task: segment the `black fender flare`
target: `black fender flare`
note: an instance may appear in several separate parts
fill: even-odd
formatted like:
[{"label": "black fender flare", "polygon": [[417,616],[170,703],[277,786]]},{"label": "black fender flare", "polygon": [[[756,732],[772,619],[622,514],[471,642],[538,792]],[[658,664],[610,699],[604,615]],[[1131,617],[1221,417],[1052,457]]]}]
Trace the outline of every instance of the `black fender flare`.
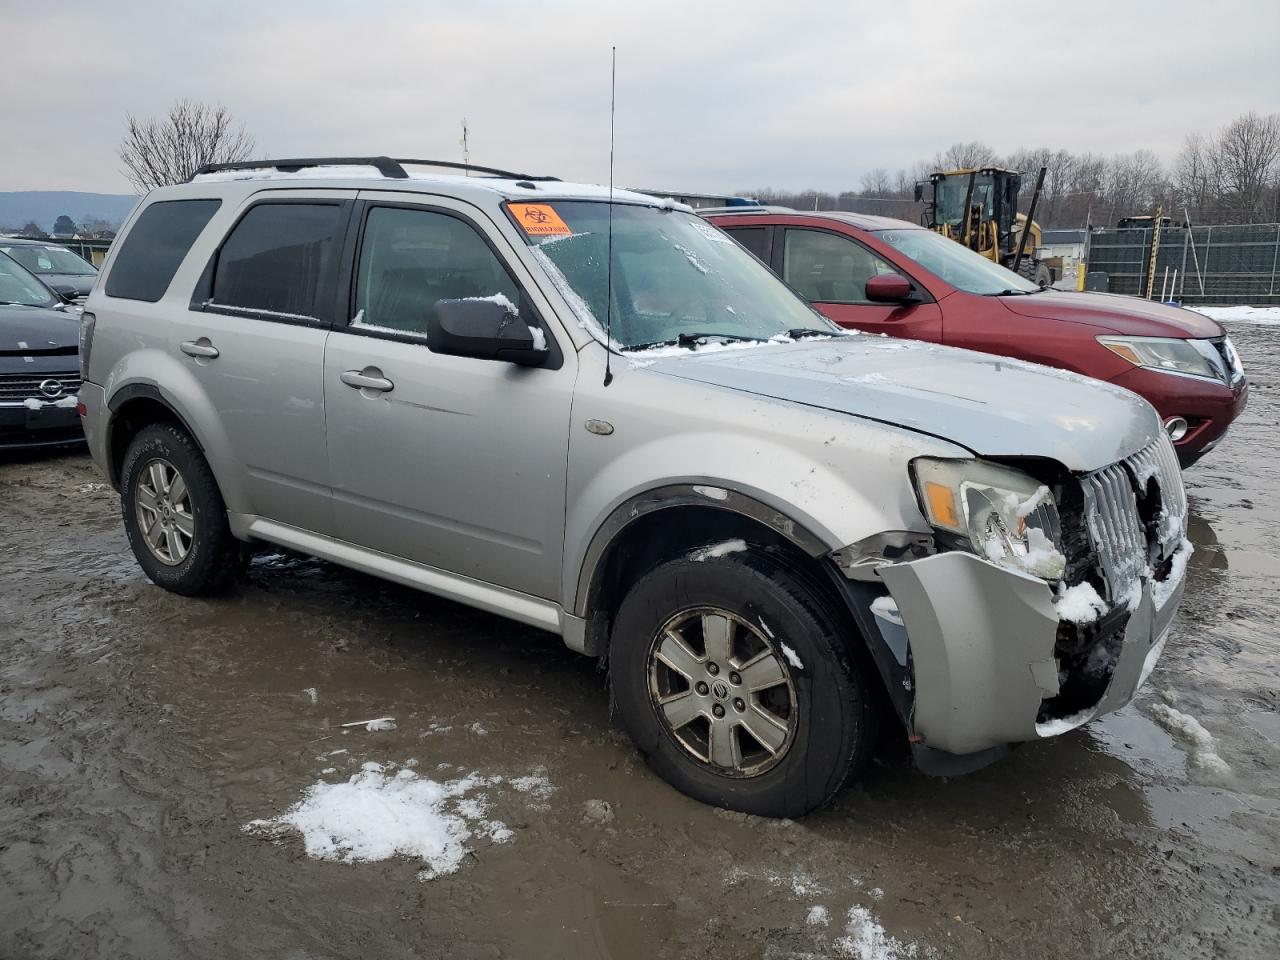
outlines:
[{"label": "black fender flare", "polygon": [[[112,415],[108,420],[105,439],[105,448],[109,453],[112,449],[113,437],[118,412],[129,402],[136,399],[149,399],[163,406],[182,427],[203,452],[204,448],[197,433],[193,430],[187,421],[164,396],[157,386],[147,383],[131,383],[123,386],[110,395],[105,404]],[[118,483],[118,478],[112,477],[113,483]]]},{"label": "black fender flare", "polygon": [[766,526],[812,557],[819,557],[829,553],[831,548],[812,532],[782,512],[754,497],[714,483],[702,484],[681,483],[665,485],[635,495],[620,503],[596,529],[584,555],[574,595],[573,614],[578,617],[589,617],[591,598],[597,595],[605,566],[604,561],[613,545],[629,526],[641,518],[662,510],[693,506],[732,513]]}]

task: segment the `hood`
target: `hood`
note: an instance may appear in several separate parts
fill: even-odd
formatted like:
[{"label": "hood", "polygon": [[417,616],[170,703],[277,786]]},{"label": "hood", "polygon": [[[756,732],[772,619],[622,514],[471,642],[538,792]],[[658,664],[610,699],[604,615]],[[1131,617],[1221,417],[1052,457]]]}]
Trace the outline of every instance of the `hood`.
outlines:
[{"label": "hood", "polygon": [[1110,333],[1135,336],[1189,338],[1206,338],[1222,336],[1225,332],[1218,323],[1196,312],[1134,297],[1109,294],[1046,290],[1041,292],[1023,296],[1009,296],[997,298],[1010,311],[1023,316],[1088,324]]},{"label": "hood", "polygon": [[789,344],[771,344],[754,349],[723,349],[659,358],[646,366],[658,373],[893,424],[960,444],[982,457],[1050,457],[1073,471],[1091,471],[1113,463],[1148,445],[1163,429],[1154,410],[1143,398],[1122,388],[1052,368],[975,352],[917,342],[864,335]]},{"label": "hood", "polygon": [[44,353],[65,353],[69,348],[73,354],[78,350],[79,320],[77,316],[58,310],[43,308],[0,305],[0,355],[26,355]]}]

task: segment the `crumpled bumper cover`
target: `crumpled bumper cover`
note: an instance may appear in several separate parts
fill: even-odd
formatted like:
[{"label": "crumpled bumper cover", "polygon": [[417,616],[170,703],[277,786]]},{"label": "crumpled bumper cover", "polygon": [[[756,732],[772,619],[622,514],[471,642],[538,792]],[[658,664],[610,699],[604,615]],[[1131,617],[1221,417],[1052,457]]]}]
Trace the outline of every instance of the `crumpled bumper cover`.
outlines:
[{"label": "crumpled bumper cover", "polygon": [[880,567],[878,571],[897,605],[903,626],[876,617],[887,644],[895,630],[905,630],[914,668],[914,711],[910,730],[919,744],[932,750],[967,755],[1062,733],[1127,704],[1146,680],[1159,657],[1184,587],[1181,581],[1164,590],[1164,604],[1157,610],[1149,583],[1143,582],[1141,598],[1124,627],[1122,644],[1105,692],[1094,706],[1070,717],[1036,724],[1042,701],[1060,692],[1055,644],[1059,623],[1050,586],[1043,580],[1002,568],[972,554],[953,552]]}]

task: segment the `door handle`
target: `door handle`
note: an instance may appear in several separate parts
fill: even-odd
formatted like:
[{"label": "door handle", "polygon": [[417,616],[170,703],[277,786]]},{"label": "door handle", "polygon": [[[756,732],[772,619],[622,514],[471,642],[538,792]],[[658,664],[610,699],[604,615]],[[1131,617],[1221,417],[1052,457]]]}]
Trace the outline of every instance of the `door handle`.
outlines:
[{"label": "door handle", "polygon": [[390,392],[394,387],[393,381],[383,377],[380,369],[371,366],[360,370],[348,370],[343,372],[340,377],[343,383],[357,389],[381,392]]},{"label": "door handle", "polygon": [[188,356],[195,358],[212,359],[217,358],[221,353],[205,336],[194,341],[185,341],[180,344],[181,351]]}]

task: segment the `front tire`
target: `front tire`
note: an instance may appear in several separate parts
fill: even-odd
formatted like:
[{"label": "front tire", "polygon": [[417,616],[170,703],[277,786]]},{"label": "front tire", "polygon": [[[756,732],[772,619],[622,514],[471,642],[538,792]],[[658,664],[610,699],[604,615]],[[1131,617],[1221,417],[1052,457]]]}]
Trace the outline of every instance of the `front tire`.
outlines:
[{"label": "front tire", "polygon": [[190,435],[173,424],[154,424],[141,429],[127,448],[121,471],[121,497],[124,525],[133,554],[149,579],[167,590],[189,596],[211,594],[225,590],[239,571],[240,550],[228,527],[225,505],[209,465]]},{"label": "front tire", "polygon": [[868,682],[874,682],[859,637],[843,635],[842,621],[815,587],[762,552],[741,552],[698,560],[698,553],[656,567],[631,588],[619,610],[610,645],[611,682],[621,721],[652,769],[678,789],[702,802],[764,816],[797,817],[822,805],[866,765],[875,743],[878,714]]}]

